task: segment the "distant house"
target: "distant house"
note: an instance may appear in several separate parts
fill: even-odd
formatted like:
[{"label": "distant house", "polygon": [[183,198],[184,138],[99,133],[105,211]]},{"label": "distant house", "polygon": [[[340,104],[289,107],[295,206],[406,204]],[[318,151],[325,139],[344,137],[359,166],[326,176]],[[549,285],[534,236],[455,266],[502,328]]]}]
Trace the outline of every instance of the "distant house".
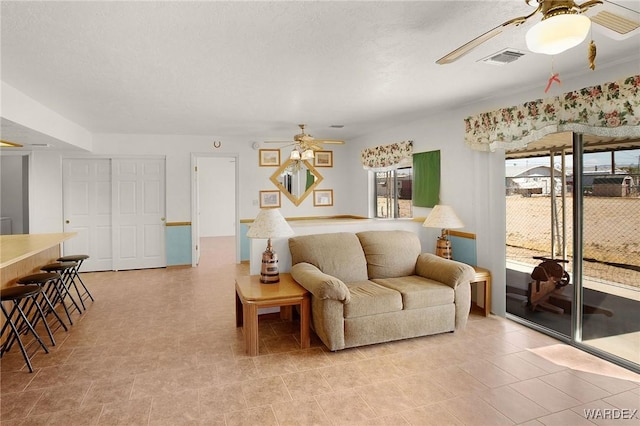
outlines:
[{"label": "distant house", "polygon": [[[506,195],[511,195],[520,194],[524,196],[529,196],[538,194],[545,195],[550,195],[552,186],[551,179],[551,167],[542,165],[535,166],[505,166],[505,175]],[[559,194],[562,186],[561,171],[557,169],[554,170],[555,192]]]},{"label": "distant house", "polygon": [[593,196],[610,197],[624,197],[629,196],[635,193],[634,181],[632,177],[628,175],[610,175],[606,176],[602,176],[594,178],[592,186]]}]

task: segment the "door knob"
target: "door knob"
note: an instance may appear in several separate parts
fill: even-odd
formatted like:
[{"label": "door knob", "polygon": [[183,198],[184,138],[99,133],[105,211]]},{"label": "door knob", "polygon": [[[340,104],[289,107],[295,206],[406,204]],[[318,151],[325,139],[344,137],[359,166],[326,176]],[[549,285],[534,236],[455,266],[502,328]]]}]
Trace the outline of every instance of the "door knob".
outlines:
[{"label": "door knob", "polygon": [[66,220],[65,223],[68,224],[71,222],[68,220]]},{"label": "door knob", "polygon": [[165,221],[167,219],[165,217],[161,217],[161,221]]}]

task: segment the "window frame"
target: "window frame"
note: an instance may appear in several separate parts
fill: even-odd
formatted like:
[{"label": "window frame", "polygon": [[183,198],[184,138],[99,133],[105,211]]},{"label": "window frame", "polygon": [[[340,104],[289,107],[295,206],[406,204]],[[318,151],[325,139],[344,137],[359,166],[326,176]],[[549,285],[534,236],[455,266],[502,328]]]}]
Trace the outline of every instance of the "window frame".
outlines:
[{"label": "window frame", "polygon": [[[373,185],[373,206],[374,212],[373,217],[377,219],[388,219],[413,218],[413,209],[412,203],[413,195],[411,190],[409,190],[409,197],[400,198],[399,185],[401,181],[398,173],[404,170],[409,170],[411,185],[413,187],[413,168],[412,165],[386,171],[372,171]],[[379,177],[385,179],[387,186],[392,188],[391,194],[380,195],[378,191],[379,187],[378,182]],[[409,200],[410,211],[408,216],[400,216],[400,200],[407,199]],[[387,201],[386,215],[380,215],[379,208],[380,208],[379,199],[384,197]],[[391,206],[391,214],[389,214],[390,207]],[[383,174],[386,176],[378,176]]]}]

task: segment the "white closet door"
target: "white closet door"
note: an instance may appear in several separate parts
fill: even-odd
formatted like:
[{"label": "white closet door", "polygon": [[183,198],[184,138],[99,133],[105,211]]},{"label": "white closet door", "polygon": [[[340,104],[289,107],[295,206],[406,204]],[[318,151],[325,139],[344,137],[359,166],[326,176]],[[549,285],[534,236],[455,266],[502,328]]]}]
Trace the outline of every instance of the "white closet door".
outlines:
[{"label": "white closet door", "polygon": [[99,271],[112,270],[111,184],[111,161],[107,159],[63,159],[63,188],[64,232],[77,232],[77,236],[64,242],[63,251],[65,255],[80,254],[86,254],[91,257],[83,263],[82,271]]},{"label": "white closet door", "polygon": [[165,159],[112,159],[112,179],[113,251],[114,269],[118,270],[166,267],[165,234]]}]

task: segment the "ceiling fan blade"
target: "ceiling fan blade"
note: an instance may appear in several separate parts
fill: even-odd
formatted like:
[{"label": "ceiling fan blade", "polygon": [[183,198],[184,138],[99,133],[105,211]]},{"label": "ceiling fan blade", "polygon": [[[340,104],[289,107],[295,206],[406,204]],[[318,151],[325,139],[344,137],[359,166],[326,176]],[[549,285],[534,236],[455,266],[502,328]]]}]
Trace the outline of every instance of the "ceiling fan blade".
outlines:
[{"label": "ceiling fan blade", "polygon": [[269,143],[286,144],[292,144],[292,145],[296,143],[296,142],[289,140],[285,141],[264,141],[264,143]]},{"label": "ceiling fan blade", "polygon": [[346,143],[342,140],[326,139],[315,139],[314,141],[315,143],[326,144],[342,144]]},{"label": "ceiling fan blade", "polygon": [[518,18],[506,22],[481,35],[458,48],[436,61],[436,63],[441,65],[451,63],[468,53],[486,41],[502,33],[507,28],[513,25],[521,25],[526,20],[523,18]]},{"label": "ceiling fan blade", "polygon": [[640,33],[640,13],[636,11],[610,1],[605,1],[605,11],[598,8],[595,14],[587,13],[593,23],[599,25],[605,34],[611,38],[618,40],[622,40]]},{"label": "ceiling fan blade", "polygon": [[519,26],[542,9],[542,3],[540,3],[534,12],[526,16],[511,19],[479,36],[456,49],[436,61],[436,63],[441,65],[451,63],[457,60],[471,51],[486,41],[498,35],[507,29],[513,26]]}]

